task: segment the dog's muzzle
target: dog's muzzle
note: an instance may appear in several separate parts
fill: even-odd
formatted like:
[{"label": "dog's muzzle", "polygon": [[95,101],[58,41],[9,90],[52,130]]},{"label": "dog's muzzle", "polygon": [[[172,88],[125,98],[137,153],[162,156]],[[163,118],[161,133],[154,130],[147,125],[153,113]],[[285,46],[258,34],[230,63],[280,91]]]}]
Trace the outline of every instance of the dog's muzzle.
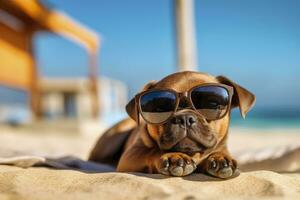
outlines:
[{"label": "dog's muzzle", "polygon": [[180,112],[175,115],[169,120],[166,132],[161,136],[159,143],[160,148],[166,150],[178,151],[183,152],[201,152],[208,148],[213,147],[216,143],[216,139],[215,135],[204,122],[199,115],[193,112]]}]

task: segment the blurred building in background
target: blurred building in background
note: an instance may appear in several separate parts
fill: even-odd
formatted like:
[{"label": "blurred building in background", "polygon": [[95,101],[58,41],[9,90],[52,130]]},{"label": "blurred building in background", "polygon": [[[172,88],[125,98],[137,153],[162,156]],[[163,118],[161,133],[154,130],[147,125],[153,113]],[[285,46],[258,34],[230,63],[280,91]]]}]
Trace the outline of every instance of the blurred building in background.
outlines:
[{"label": "blurred building in background", "polygon": [[[88,79],[84,78],[63,78],[44,78],[40,80],[39,85],[42,92],[41,97],[40,109],[44,116],[49,119],[75,119],[82,121],[93,118],[93,108],[92,95],[89,89],[90,85]],[[102,120],[105,118],[109,118],[113,121],[114,115],[118,116],[124,109],[128,99],[127,94],[128,90],[125,84],[121,81],[101,76],[98,78],[97,85],[99,97],[100,97],[98,103],[101,111],[98,117]]]},{"label": "blurred building in background", "polygon": [[[30,111],[32,122],[39,122],[45,119],[74,119],[82,121],[89,120],[93,120],[97,121],[103,114],[108,113],[109,106],[107,106],[108,102],[113,102],[112,99],[116,98],[120,100],[116,105],[117,109],[123,108],[127,97],[127,91],[125,85],[117,81],[105,79],[100,81],[98,80],[97,57],[99,46],[99,36],[94,32],[81,25],[66,15],[43,4],[38,0],[10,0],[8,1],[0,1],[0,85],[24,91],[28,94]],[[40,77],[38,68],[43,66],[37,66],[36,62],[34,46],[35,34],[38,32],[50,32],[60,35],[77,43],[85,48],[89,57],[87,65],[89,74],[86,78],[69,79],[61,78],[56,78],[52,79]],[[8,106],[2,107],[0,118],[4,119],[10,113],[14,114],[18,113],[14,105],[11,110]],[[103,100],[98,98],[100,92],[102,93]],[[113,90],[117,95],[110,94]],[[98,89],[103,87],[103,93]],[[107,97],[112,97],[110,98],[107,102]],[[17,123],[18,119],[14,121]],[[113,86],[118,85],[118,87]]]}]

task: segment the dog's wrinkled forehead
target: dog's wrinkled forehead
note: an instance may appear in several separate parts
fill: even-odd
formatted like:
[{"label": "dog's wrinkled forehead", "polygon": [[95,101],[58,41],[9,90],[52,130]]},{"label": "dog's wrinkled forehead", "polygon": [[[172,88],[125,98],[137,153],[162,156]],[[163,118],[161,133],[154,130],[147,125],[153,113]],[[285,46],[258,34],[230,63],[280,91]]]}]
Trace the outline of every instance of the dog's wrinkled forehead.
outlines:
[{"label": "dog's wrinkled forehead", "polygon": [[166,77],[158,82],[157,82],[153,88],[160,89],[172,89],[178,92],[185,92],[195,86],[208,83],[218,83],[217,79],[214,77],[208,74],[196,72],[192,72],[188,71],[186,72],[182,72],[176,73]]}]

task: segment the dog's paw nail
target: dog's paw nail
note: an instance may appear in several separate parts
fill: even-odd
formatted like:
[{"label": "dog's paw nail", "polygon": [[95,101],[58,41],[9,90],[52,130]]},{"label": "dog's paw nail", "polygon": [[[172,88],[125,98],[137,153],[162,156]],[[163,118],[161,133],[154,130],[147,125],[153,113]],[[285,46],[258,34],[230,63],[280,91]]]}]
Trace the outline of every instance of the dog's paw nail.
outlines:
[{"label": "dog's paw nail", "polygon": [[228,163],[227,160],[223,160],[221,163],[221,167],[223,168],[227,168],[228,167]]},{"label": "dog's paw nail", "polygon": [[216,169],[217,167],[217,162],[214,160],[212,160],[210,164],[210,166],[212,169]]},{"label": "dog's paw nail", "polygon": [[162,167],[164,168],[168,168],[169,167],[169,163],[168,159],[164,159],[166,160],[163,160]]},{"label": "dog's paw nail", "polygon": [[184,160],[182,159],[178,159],[177,164],[178,166],[183,167],[184,165]]}]

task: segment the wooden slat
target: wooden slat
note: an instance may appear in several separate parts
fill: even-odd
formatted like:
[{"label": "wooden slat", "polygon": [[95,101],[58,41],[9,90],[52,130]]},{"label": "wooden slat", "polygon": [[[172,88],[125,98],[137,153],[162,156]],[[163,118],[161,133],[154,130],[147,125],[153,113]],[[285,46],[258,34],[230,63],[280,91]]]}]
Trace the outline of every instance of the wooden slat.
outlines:
[{"label": "wooden slat", "polygon": [[31,76],[32,64],[32,57],[28,51],[28,37],[25,32],[18,32],[0,23],[0,84],[2,84],[26,90],[29,89],[32,82]]},{"label": "wooden slat", "polygon": [[89,51],[94,52],[98,49],[99,44],[99,40],[98,35],[82,25],[72,19],[65,14],[57,11],[48,9],[41,4],[36,0],[10,0],[17,8],[19,8],[39,24],[46,29],[62,35],[77,42],[87,48]]}]

